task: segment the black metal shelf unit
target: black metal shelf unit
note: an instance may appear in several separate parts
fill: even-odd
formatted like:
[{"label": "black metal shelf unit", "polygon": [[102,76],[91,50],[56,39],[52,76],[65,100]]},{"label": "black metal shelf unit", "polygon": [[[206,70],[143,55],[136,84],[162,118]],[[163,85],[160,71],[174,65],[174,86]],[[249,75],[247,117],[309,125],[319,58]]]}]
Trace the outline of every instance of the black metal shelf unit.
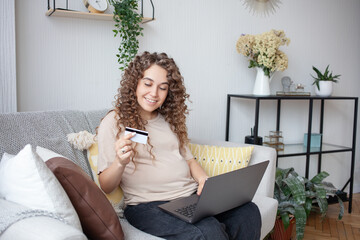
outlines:
[{"label": "black metal shelf unit", "polygon": [[[230,116],[231,104],[231,98],[250,99],[255,100],[255,112],[254,137],[255,141],[258,136],[259,115],[260,107],[260,102],[264,100],[273,100],[277,101],[276,126],[276,131],[280,131],[280,124],[281,102],[284,100],[308,100],[309,104],[307,146],[305,149],[302,144],[286,144],[283,152],[278,152],[276,165],[278,162],[278,158],[281,158],[295,156],[306,156],[306,162],[305,177],[309,178],[310,156],[313,155],[318,155],[318,167],[317,171],[321,172],[321,166],[322,154],[327,154],[341,152],[351,152],[351,162],[350,177],[342,189],[342,192],[350,183],[349,190],[349,206],[348,210],[351,214],[352,204],[354,173],[356,139],[358,106],[358,97],[345,97],[337,96],[329,97],[307,96],[274,96],[276,95],[266,96],[245,95],[227,94],[227,101],[226,124],[225,140],[229,141]],[[352,147],[340,146],[326,143],[322,143],[318,148],[311,147],[312,119],[314,101],[320,101],[320,121],[319,134],[323,133],[324,112],[325,106],[325,101],[330,101],[333,100],[345,100],[354,102],[354,113],[352,143]]]}]

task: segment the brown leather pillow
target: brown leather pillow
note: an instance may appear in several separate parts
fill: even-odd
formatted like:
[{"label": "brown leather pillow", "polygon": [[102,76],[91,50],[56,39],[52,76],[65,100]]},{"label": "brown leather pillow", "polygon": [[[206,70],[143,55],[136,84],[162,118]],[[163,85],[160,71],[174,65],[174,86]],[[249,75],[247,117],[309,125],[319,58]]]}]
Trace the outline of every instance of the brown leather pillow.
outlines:
[{"label": "brown leather pillow", "polygon": [[120,224],[120,222],[111,204],[103,193],[86,173],[77,165],[65,158],[61,157],[56,157],[48,160],[46,163],[50,170],[54,173],[69,197],[78,215],[85,235],[90,239],[104,240],[113,239],[115,240],[124,239],[124,234]]}]

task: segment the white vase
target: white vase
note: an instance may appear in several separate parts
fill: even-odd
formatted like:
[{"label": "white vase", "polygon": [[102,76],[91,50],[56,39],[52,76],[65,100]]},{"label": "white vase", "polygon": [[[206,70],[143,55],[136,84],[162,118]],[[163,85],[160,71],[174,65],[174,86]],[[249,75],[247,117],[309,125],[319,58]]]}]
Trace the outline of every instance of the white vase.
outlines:
[{"label": "white vase", "polygon": [[261,68],[257,67],[257,73],[255,82],[253,90],[253,95],[266,96],[270,95],[270,83],[272,79],[273,75],[271,78],[265,75],[264,70]]},{"label": "white vase", "polygon": [[315,93],[317,96],[326,97],[331,96],[333,89],[333,82],[331,81],[319,81],[319,84],[320,90],[318,89],[316,85],[314,85],[315,87]]}]

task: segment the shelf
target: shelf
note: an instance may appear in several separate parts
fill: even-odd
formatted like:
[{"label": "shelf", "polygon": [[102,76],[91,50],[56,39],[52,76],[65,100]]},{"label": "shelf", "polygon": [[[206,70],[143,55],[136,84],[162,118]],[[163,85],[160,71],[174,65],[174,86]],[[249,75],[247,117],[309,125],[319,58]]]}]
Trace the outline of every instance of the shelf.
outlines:
[{"label": "shelf", "polygon": [[226,124],[225,137],[225,141],[229,141],[231,100],[232,98],[249,99],[255,100],[255,121],[253,131],[254,139],[257,139],[258,135],[258,131],[260,107],[260,101],[264,100],[276,100],[277,104],[276,119],[276,131],[280,131],[281,103],[286,100],[296,101],[297,100],[307,100],[309,107],[308,122],[307,126],[308,142],[311,141],[313,110],[313,106],[314,102],[318,101],[320,102],[319,117],[319,133],[323,135],[324,125],[324,120],[325,102],[337,100],[347,100],[354,103],[353,123],[352,146],[350,147],[338,146],[336,145],[323,143],[321,147],[313,148],[304,147],[303,143],[295,144],[288,144],[284,145],[284,151],[277,151],[277,158],[276,167],[278,164],[278,159],[281,158],[299,156],[305,156],[306,160],[305,165],[305,177],[309,178],[310,162],[310,158],[312,154],[318,157],[317,162],[317,172],[320,173],[322,166],[322,155],[325,154],[343,152],[351,152],[351,157],[350,178],[345,184],[341,191],[343,191],[350,183],[349,190],[349,203],[348,212],[351,213],[352,206],[353,186],[354,182],[355,158],[356,136],[358,108],[358,97],[336,96],[323,97],[315,96],[279,96],[275,95],[265,96],[259,96],[247,94],[243,95],[235,94],[228,94],[227,97]]},{"label": "shelf", "polygon": [[[279,158],[282,157],[299,156],[306,155],[307,153],[307,148],[302,144],[304,143],[300,143],[298,144],[285,144],[284,147],[284,151],[278,151],[278,154],[277,152]],[[352,151],[352,148],[348,147],[335,145],[331,144],[323,143],[322,148],[318,147],[314,147],[310,148],[310,154],[316,154],[323,153],[321,154],[330,153],[341,152]]]},{"label": "shelf", "polygon": [[252,99],[271,100],[307,100],[311,99],[316,100],[325,100],[323,99],[330,100],[353,100],[357,99],[357,97],[339,96],[332,96],[324,97],[313,95],[290,95],[292,96],[286,95],[280,95],[261,96],[250,94],[228,94],[228,97],[241,98]]},{"label": "shelf", "polygon": [[[50,8],[46,13],[46,16],[66,17],[74,18],[91,19],[109,21],[113,21],[113,14],[109,14],[95,13],[84,12],[69,10],[59,9],[55,9],[55,10]],[[143,18],[142,23],[146,23],[154,20],[156,20],[148,17],[147,18]]]}]

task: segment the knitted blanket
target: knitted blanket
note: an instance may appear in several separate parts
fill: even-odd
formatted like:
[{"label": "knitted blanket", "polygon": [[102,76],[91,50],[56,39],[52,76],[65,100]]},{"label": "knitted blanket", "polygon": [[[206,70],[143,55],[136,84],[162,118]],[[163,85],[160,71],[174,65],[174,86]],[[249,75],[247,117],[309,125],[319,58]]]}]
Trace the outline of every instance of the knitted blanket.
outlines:
[{"label": "knitted blanket", "polygon": [[80,166],[88,175],[92,177],[89,165],[83,152],[75,149],[67,142],[67,134],[84,130],[90,131],[88,122],[85,117],[84,113],[79,111],[47,111],[43,112],[26,112],[6,114],[0,114],[0,157],[5,152],[15,155],[27,144],[31,144],[35,146],[41,146],[64,156]]},{"label": "knitted blanket", "polygon": [[33,217],[40,216],[44,216],[56,219],[68,224],[65,219],[58,215],[54,213],[47,211],[36,209],[31,209],[13,202],[8,201],[1,198],[0,199],[0,235],[9,227],[13,224],[23,219]]}]

